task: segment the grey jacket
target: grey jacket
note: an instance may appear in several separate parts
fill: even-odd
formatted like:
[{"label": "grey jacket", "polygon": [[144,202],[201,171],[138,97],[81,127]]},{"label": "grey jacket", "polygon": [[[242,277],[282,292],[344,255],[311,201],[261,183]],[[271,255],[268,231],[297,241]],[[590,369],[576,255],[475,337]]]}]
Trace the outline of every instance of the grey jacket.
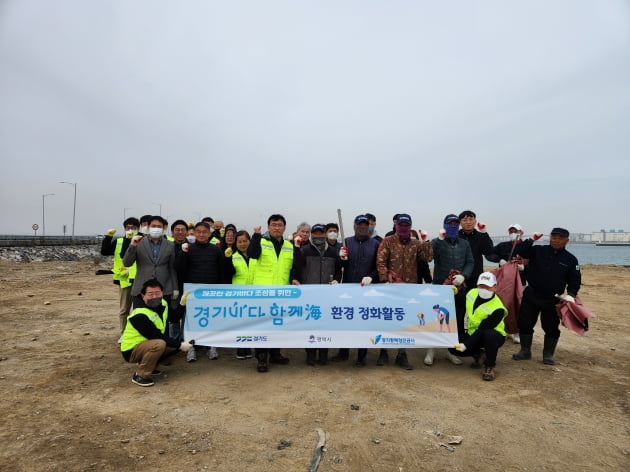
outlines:
[{"label": "grey jacket", "polygon": [[131,290],[131,295],[135,296],[139,294],[144,283],[148,280],[155,278],[163,285],[164,289],[163,291],[164,295],[171,295],[173,290],[177,289],[178,285],[177,277],[175,267],[175,256],[174,243],[164,238],[162,240],[156,264],[152,257],[152,252],[148,236],[142,239],[137,245],[130,244],[128,249],[123,258],[123,263],[126,267],[130,267],[135,261],[137,264],[137,272]]}]

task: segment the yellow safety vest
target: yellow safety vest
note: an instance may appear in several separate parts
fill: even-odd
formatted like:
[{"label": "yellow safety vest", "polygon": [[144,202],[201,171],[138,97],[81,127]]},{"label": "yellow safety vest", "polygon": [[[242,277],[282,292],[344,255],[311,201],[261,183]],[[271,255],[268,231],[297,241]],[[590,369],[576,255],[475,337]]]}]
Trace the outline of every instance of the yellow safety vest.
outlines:
[{"label": "yellow safety vest", "polygon": [[164,335],[168,317],[168,303],[162,298],[162,306],[165,307],[161,317],[157,312],[156,312],[147,307],[142,307],[134,309],[127,319],[125,328],[123,332],[121,343],[121,351],[124,352],[135,348],[139,344],[147,340],[142,334],[137,331],[135,327],[131,323],[131,318],[139,314],[144,314],[149,318],[162,334]]},{"label": "yellow safety vest", "polygon": [[121,288],[125,288],[131,286],[136,274],[137,267],[135,262],[129,269],[127,275],[122,274],[126,268],[123,264],[121,254],[124,238],[117,238],[114,253],[114,262],[112,271],[113,273],[113,280],[119,282]]},{"label": "yellow safety vest", "polygon": [[466,294],[466,315],[468,324],[467,331],[471,335],[476,331],[483,320],[485,319],[498,309],[503,310],[503,318],[499,324],[493,328],[504,336],[506,336],[504,320],[508,313],[500,298],[496,295],[491,299],[482,303],[473,311],[474,302],[478,296],[478,288],[473,288]]},{"label": "yellow safety vest", "polygon": [[283,239],[283,243],[279,256],[276,255],[276,251],[272,241],[262,238],[260,243],[261,247],[261,253],[257,261],[252,283],[258,285],[286,285],[290,284],[290,274],[293,263],[293,252],[294,248],[292,243]]},{"label": "yellow safety vest", "polygon": [[238,252],[234,252],[232,255],[232,263],[235,270],[235,273],[232,278],[232,284],[238,285],[239,284],[253,284],[254,272],[256,261],[257,260],[249,258],[249,265],[243,256]]}]

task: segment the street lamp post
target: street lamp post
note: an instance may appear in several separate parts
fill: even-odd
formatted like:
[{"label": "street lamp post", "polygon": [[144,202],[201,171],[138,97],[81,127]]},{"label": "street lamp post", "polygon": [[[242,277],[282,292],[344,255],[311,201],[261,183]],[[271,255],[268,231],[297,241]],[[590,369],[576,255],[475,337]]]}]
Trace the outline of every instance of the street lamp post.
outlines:
[{"label": "street lamp post", "polygon": [[73,185],[74,187],[74,195],[73,210],[72,231],[72,240],[74,240],[75,236],[75,227],[76,207],[77,183],[67,182],[68,181],[63,181],[59,183]]},{"label": "street lamp post", "polygon": [[42,237],[45,237],[46,233],[45,232],[45,199],[47,196],[51,196],[56,195],[53,193],[49,193],[47,194],[43,194],[42,197]]}]

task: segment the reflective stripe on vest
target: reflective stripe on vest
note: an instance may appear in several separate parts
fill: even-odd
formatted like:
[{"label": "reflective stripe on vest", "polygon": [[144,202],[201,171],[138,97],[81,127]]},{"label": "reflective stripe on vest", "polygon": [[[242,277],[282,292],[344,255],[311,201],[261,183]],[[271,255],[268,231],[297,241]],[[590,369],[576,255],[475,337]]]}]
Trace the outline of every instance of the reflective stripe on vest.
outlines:
[{"label": "reflective stripe on vest", "polygon": [[469,291],[466,296],[466,314],[468,325],[467,330],[468,334],[473,334],[477,329],[483,320],[485,319],[498,309],[502,309],[504,313],[503,318],[499,324],[493,328],[504,336],[506,336],[504,320],[508,312],[499,297],[495,295],[492,299],[483,302],[473,311],[474,302],[478,296],[478,289],[474,288]]},{"label": "reflective stripe on vest", "polygon": [[257,261],[253,279],[253,284],[260,285],[286,285],[290,284],[290,274],[293,263],[293,252],[294,248],[291,242],[284,240],[278,257],[276,251],[272,242],[263,238],[260,243],[261,247],[261,254]]},{"label": "reflective stripe on vest", "polygon": [[163,334],[165,333],[166,321],[168,317],[168,303],[163,299],[162,302],[162,306],[165,307],[163,312],[162,317],[156,312],[147,307],[142,307],[134,309],[127,319],[125,328],[123,332],[121,343],[121,351],[124,352],[132,349],[142,342],[148,340],[142,334],[137,331],[130,321],[133,316],[140,314],[146,315],[156,327]]}]

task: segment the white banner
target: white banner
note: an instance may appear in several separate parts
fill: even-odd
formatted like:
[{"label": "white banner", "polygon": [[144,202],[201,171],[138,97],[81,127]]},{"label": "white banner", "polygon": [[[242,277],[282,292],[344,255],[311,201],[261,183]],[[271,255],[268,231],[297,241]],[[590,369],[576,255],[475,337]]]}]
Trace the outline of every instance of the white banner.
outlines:
[{"label": "white banner", "polygon": [[458,341],[453,292],[451,286],[407,284],[375,284],[363,287],[357,284],[282,286],[185,284],[184,291],[188,293],[184,331],[186,340],[194,339],[197,345],[222,347],[319,348],[334,347],[357,348],[402,348],[453,347]]}]

